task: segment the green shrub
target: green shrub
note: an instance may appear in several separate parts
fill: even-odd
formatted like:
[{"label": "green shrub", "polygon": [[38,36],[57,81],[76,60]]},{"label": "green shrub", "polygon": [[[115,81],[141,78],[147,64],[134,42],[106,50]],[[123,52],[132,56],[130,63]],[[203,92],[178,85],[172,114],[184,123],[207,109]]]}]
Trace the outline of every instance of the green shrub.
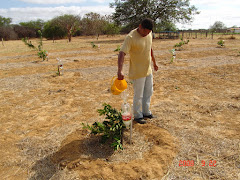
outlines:
[{"label": "green shrub", "polygon": [[126,127],[125,126],[123,122],[121,112],[119,112],[115,109],[113,108],[109,105],[105,103],[103,104],[104,108],[103,109],[99,109],[98,112],[100,116],[105,115],[105,119],[107,119],[101,123],[102,122],[96,122],[91,125],[92,126],[83,124],[83,128],[88,129],[92,132],[90,133],[96,135],[98,134],[101,135],[101,143],[111,142],[111,147],[115,148],[114,149],[114,150],[123,149],[121,141],[122,137],[122,129]]},{"label": "green shrub", "polygon": [[222,47],[226,46],[225,45],[225,44],[224,40],[221,40],[216,43]]}]

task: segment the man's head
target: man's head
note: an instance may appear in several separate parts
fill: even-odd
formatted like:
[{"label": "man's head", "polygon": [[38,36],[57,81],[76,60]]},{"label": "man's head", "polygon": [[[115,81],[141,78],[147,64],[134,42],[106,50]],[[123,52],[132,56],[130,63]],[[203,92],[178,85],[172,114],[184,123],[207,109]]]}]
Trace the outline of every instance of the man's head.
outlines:
[{"label": "man's head", "polygon": [[153,21],[151,19],[147,18],[145,19],[141,22],[141,26],[145,29],[152,30],[153,28]]},{"label": "man's head", "polygon": [[147,36],[152,30],[153,28],[153,23],[151,19],[147,18],[143,20],[139,26],[138,30],[139,34],[143,37]]}]

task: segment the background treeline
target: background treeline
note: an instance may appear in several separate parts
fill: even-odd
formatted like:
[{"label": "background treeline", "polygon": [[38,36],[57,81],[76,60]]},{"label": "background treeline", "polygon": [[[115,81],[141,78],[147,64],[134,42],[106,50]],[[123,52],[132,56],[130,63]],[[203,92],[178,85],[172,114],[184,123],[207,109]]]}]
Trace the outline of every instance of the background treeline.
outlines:
[{"label": "background treeline", "polygon": [[61,16],[56,17],[46,22],[40,19],[33,21],[25,22],[21,22],[18,24],[11,24],[12,21],[11,18],[7,18],[0,16],[0,38],[6,40],[17,40],[26,37],[30,38],[34,38],[38,37],[38,30],[41,30],[43,33],[43,37],[50,39],[57,39],[68,38],[71,42],[71,37],[75,36],[90,35],[97,35],[95,36],[104,35],[114,35],[120,33],[121,28],[115,24],[112,20],[110,16],[102,16],[99,14],[91,12],[91,13],[86,14],[81,18],[80,16],[70,15],[66,14]]},{"label": "background treeline", "polygon": [[[38,38],[39,34],[37,33],[40,29],[43,35],[46,39],[53,40],[68,38],[70,43],[72,37],[76,36],[80,36],[87,35],[85,36],[93,35],[98,37],[100,35],[113,35],[123,33],[127,33],[134,27],[128,27],[130,23],[126,25],[118,24],[114,20],[112,16],[102,16],[99,14],[91,12],[84,15],[83,17],[71,15],[66,14],[61,16],[58,16],[46,22],[40,19],[33,21],[25,22],[21,22],[18,24],[11,24],[12,21],[11,18],[7,18],[0,16],[0,39],[7,40],[18,40],[26,37],[29,38]],[[154,32],[159,33],[162,31],[175,32],[183,32],[178,30],[174,23],[166,21],[167,22],[156,23],[155,26]],[[216,21],[208,30],[204,30],[204,32],[219,32],[223,33],[227,32],[227,28],[221,21]],[[184,32],[189,33],[185,29]],[[197,30],[202,31],[203,30]],[[190,32],[193,33],[193,31]]]},{"label": "background treeline", "polygon": [[189,0],[169,0],[165,1],[147,0],[139,0],[137,1],[133,0],[123,1],[115,0],[109,5],[116,10],[109,16],[102,16],[96,13],[90,13],[86,14],[82,17],[68,14],[56,17],[49,21],[45,22],[41,20],[26,22],[22,22],[17,25],[11,25],[11,18],[5,18],[0,16],[0,37],[5,40],[14,39],[19,39],[25,37],[33,38],[38,36],[37,30],[41,30],[43,33],[43,37],[50,39],[58,39],[66,37],[71,41],[72,36],[87,35],[97,35],[97,37],[102,34],[112,35],[120,33],[128,33],[132,29],[137,27],[143,18],[151,18],[155,24],[154,32],[158,32],[162,30],[176,30],[175,24],[180,22],[183,23],[189,22],[195,14],[199,14],[196,7],[191,5]]},{"label": "background treeline", "polygon": [[[21,22],[18,24],[11,24],[12,20],[11,18],[7,18],[0,16],[0,38],[6,40],[20,39],[25,37],[32,38],[38,37],[38,31],[41,30],[44,38],[56,40],[57,39],[68,38],[70,43],[72,36],[93,35],[112,35],[122,33],[127,33],[132,29],[137,27],[143,18],[151,18],[154,23],[154,29],[153,31],[157,33],[163,31],[177,31],[176,24],[179,23],[183,24],[191,21],[195,15],[200,13],[195,6],[191,5],[189,0],[169,0],[165,1],[147,0],[140,0],[136,1],[134,0],[122,1],[116,0],[112,3],[110,3],[110,7],[116,9],[110,16],[103,16],[99,14],[91,12],[86,14],[82,17],[74,15],[65,14],[65,15],[58,16],[46,22],[40,19],[35,21]],[[217,32],[222,29],[226,29],[226,26],[222,22],[218,21],[208,28],[212,32]]]}]

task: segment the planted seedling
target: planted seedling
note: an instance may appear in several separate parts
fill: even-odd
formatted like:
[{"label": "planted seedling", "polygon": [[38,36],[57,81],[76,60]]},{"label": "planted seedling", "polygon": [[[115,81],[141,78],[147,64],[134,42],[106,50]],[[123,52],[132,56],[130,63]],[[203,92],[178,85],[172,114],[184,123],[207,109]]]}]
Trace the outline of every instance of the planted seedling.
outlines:
[{"label": "planted seedling", "polygon": [[170,63],[173,63],[174,59],[175,61],[176,55],[175,49],[171,49],[173,50],[169,50],[172,55],[172,57]]},{"label": "planted seedling", "polygon": [[42,35],[42,33],[39,29],[38,33],[40,37],[39,43],[38,47],[34,46],[31,41],[30,42],[27,38],[23,38],[22,40],[25,44],[26,45],[30,48],[34,49],[39,52],[37,53],[38,57],[42,59],[44,61],[46,58],[48,61],[48,52],[45,50],[43,50]]},{"label": "planted seedling", "polygon": [[104,107],[103,109],[99,109],[98,112],[100,116],[104,115],[106,120],[101,123],[102,122],[96,122],[91,125],[92,126],[83,124],[83,128],[87,129],[91,131],[91,134],[97,135],[97,134],[101,135],[101,143],[111,142],[110,146],[114,148],[114,150],[116,150],[123,149],[121,141],[122,137],[122,131],[125,126],[123,123],[121,112],[119,112],[114,108],[113,108],[108,104],[104,103],[103,105]]},{"label": "planted seedling", "polygon": [[60,75],[64,73],[60,72],[63,70],[63,64],[61,60],[62,59],[57,58],[58,64],[58,70],[57,75],[61,76]]},{"label": "planted seedling", "polygon": [[216,43],[221,47],[225,47],[225,43],[224,40],[221,40]]},{"label": "planted seedling", "polygon": [[113,51],[116,52],[120,51],[120,46],[118,45],[116,49]]},{"label": "planted seedling", "polygon": [[183,45],[190,43],[189,42],[189,40],[183,41],[185,40],[181,39],[181,42],[175,44],[174,46],[176,49],[174,50],[179,50],[179,51],[183,49]]},{"label": "planted seedling", "polygon": [[96,48],[97,46],[93,43],[95,42],[91,42],[92,48]]}]

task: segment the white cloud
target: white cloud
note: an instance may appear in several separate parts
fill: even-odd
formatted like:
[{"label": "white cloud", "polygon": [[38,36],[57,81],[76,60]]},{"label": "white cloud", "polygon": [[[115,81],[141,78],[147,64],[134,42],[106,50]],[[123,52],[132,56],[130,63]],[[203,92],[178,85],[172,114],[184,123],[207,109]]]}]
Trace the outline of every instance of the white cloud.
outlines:
[{"label": "white cloud", "polygon": [[26,3],[37,4],[59,4],[74,3],[79,3],[86,2],[86,0],[18,0]]},{"label": "white cloud", "polygon": [[16,24],[20,22],[25,22],[33,20],[42,19],[46,21],[58,16],[65,14],[79,15],[82,16],[90,12],[94,12],[98,13],[102,15],[110,14],[115,10],[106,6],[84,6],[86,7],[73,6],[69,7],[59,6],[60,7],[56,7],[38,8],[37,7],[31,8],[30,7],[24,8],[16,8],[4,9],[0,9],[0,15],[4,17],[8,17],[12,18],[13,22],[11,23]]},{"label": "white cloud", "polygon": [[[93,2],[102,3],[106,3],[106,0],[93,0]],[[108,4],[110,1],[107,1]]]},{"label": "white cloud", "polygon": [[190,0],[190,3],[191,5],[200,6],[207,8],[209,6],[217,7],[221,6],[221,7],[225,6],[229,6],[233,7],[238,6],[240,5],[240,1],[234,0]]},{"label": "white cloud", "polygon": [[61,4],[76,3],[90,2],[101,3],[109,3],[114,1],[112,0],[18,0],[26,3],[37,4]]},{"label": "white cloud", "polygon": [[220,21],[224,23],[227,27],[231,27],[235,25],[240,27],[240,18],[239,11],[240,1],[231,0],[225,1],[227,0],[191,0],[190,2],[191,4],[196,6],[200,12],[200,14],[199,15],[195,15],[193,23],[190,25],[186,24],[184,25],[178,24],[179,29],[207,29],[217,21]]}]

